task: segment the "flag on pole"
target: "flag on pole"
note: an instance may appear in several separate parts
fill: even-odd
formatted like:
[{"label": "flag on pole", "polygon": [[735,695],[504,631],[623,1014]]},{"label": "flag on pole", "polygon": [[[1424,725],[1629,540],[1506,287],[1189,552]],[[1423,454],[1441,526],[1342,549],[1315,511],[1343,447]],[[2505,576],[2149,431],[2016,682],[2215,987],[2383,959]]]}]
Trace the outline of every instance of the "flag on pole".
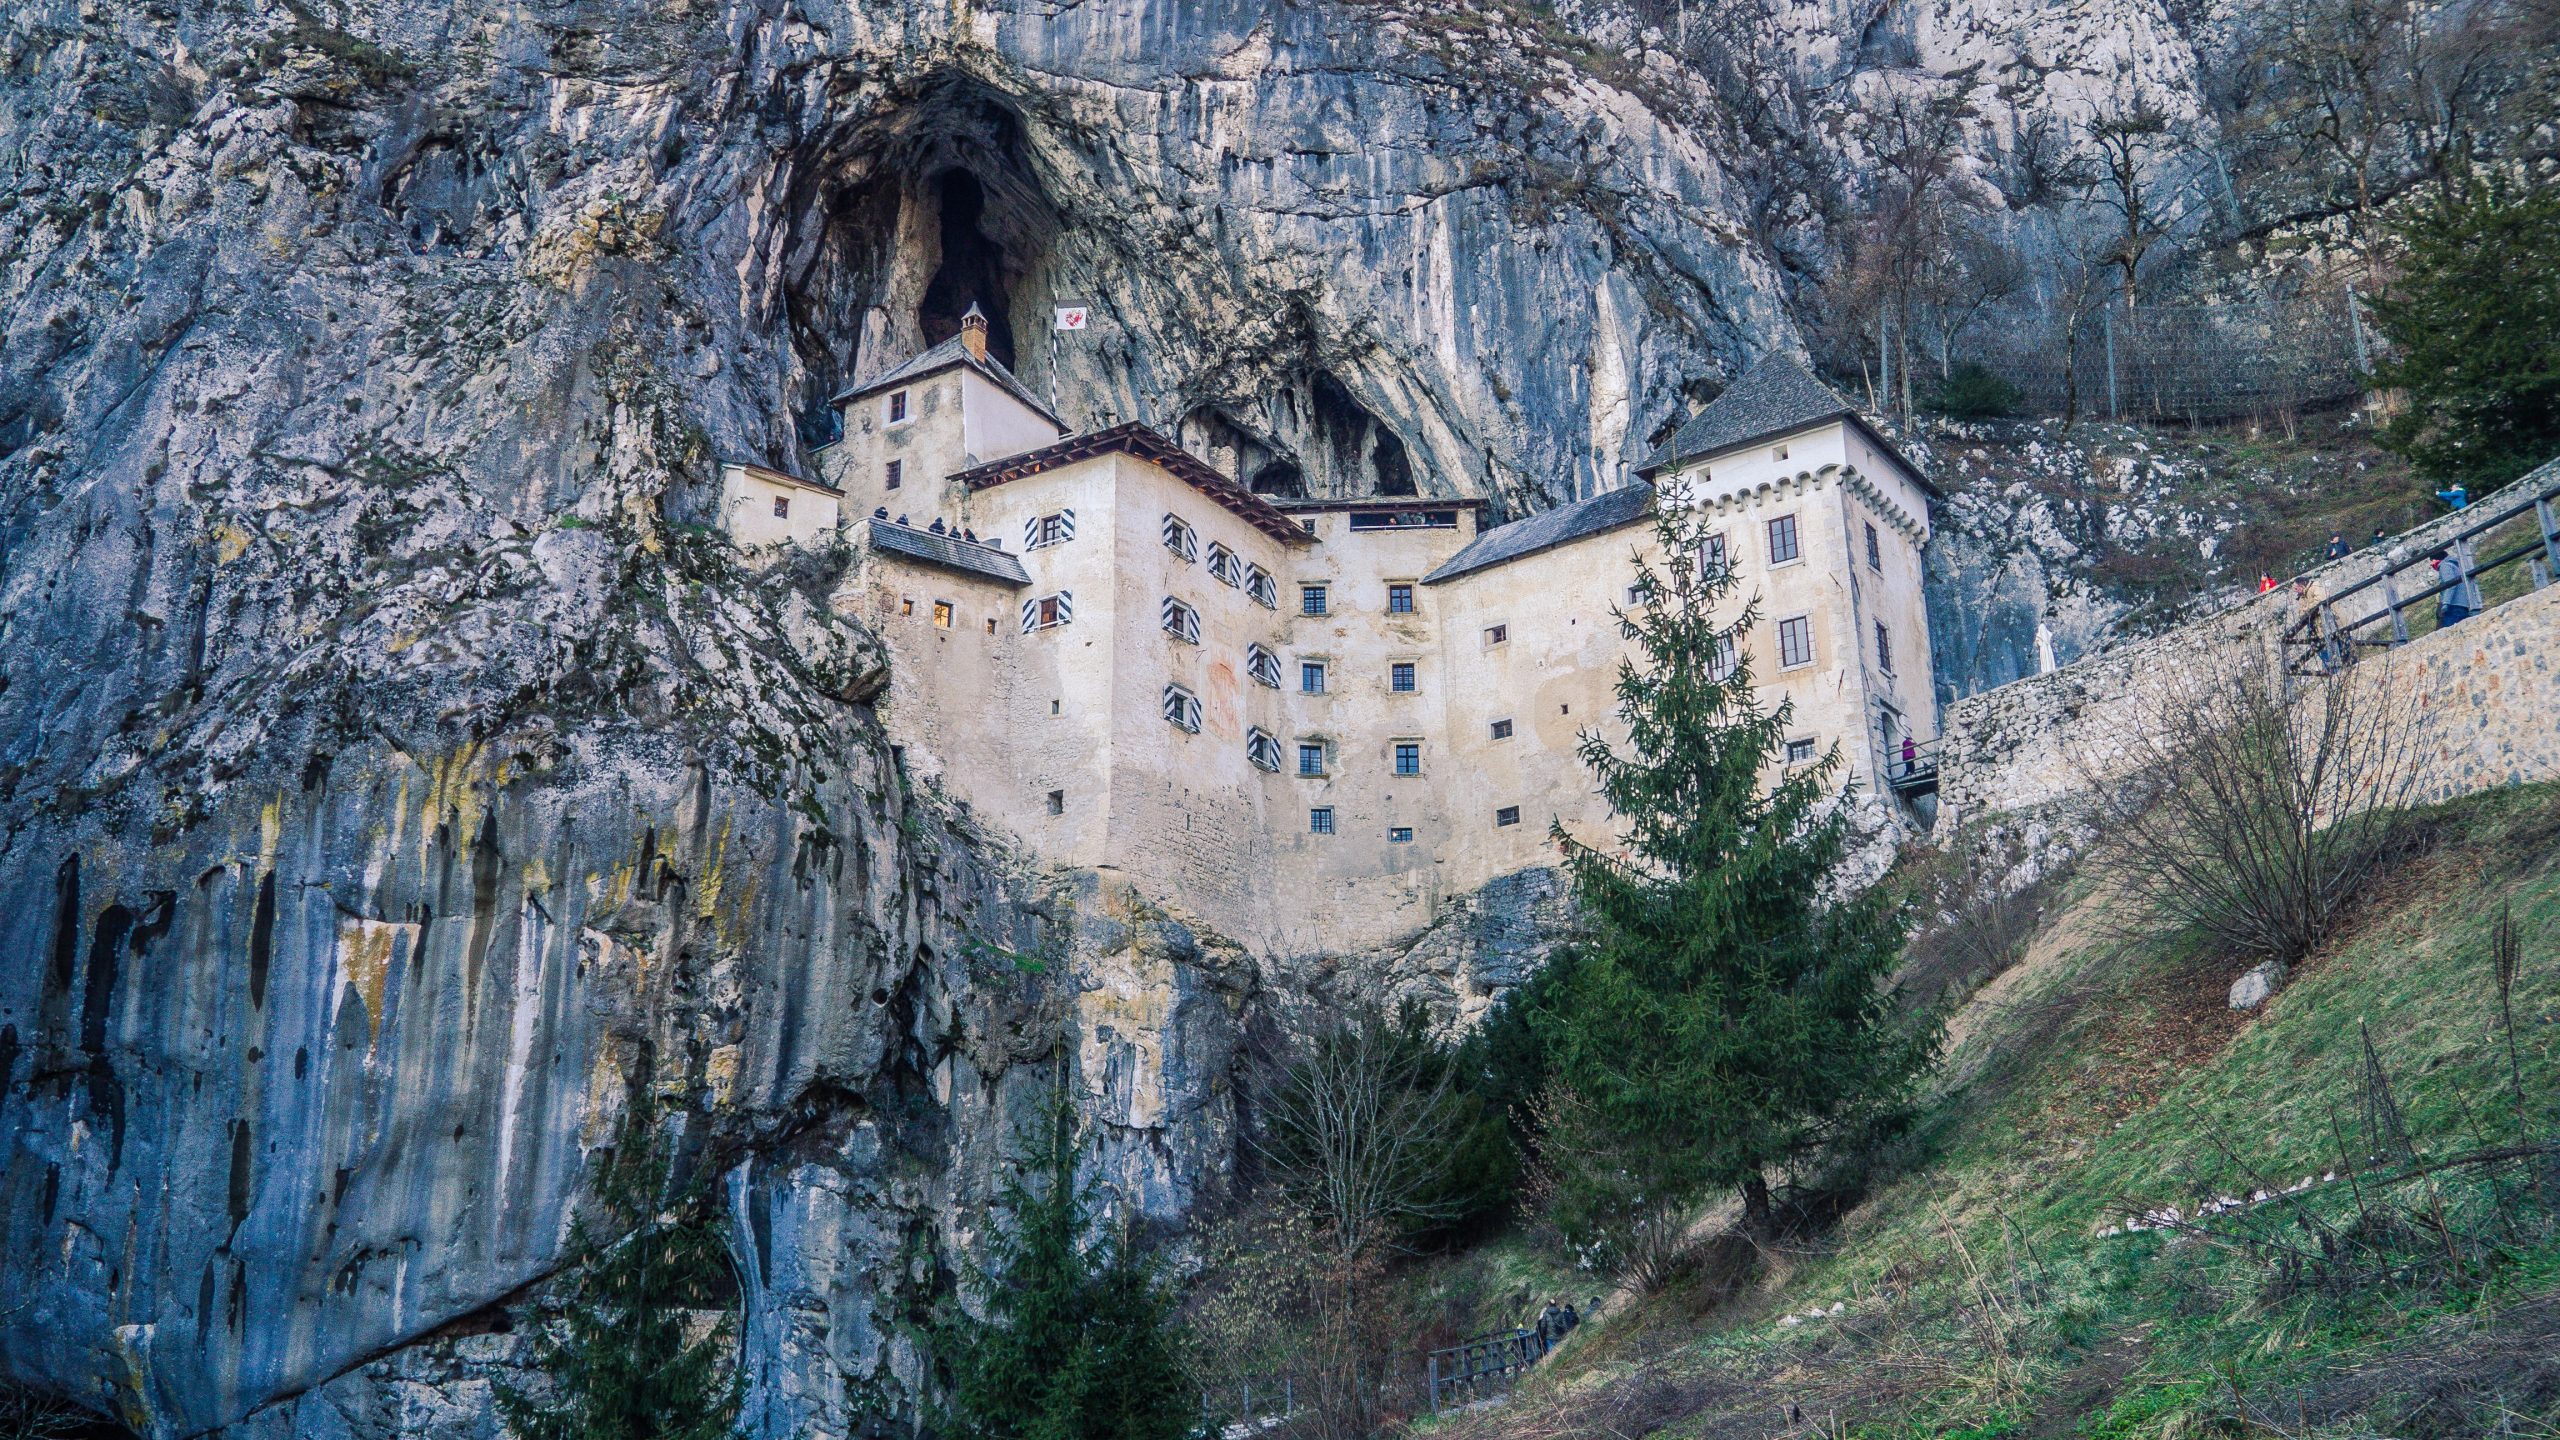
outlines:
[{"label": "flag on pole", "polygon": [[1058,331],[1080,331],[1088,327],[1089,311],[1087,307],[1074,306],[1056,308],[1054,328]]}]

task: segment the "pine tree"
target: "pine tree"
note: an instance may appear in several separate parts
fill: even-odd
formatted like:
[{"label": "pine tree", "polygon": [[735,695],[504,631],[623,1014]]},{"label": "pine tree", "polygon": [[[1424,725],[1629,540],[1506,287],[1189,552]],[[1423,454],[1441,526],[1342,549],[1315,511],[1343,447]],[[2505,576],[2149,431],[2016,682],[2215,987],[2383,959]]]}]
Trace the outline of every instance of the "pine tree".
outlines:
[{"label": "pine tree", "polygon": [[2378,326],[2391,342],[2392,358],[2379,369],[2378,382],[2405,391],[2410,407],[2389,426],[2381,439],[2431,478],[2485,488],[2511,480],[2560,454],[2560,189],[2540,187],[2518,194],[2488,183],[2475,183],[2415,209],[2396,226],[2402,257],[2400,275],[2371,306]]},{"label": "pine tree", "polygon": [[[575,1221],[561,1280],[566,1293],[562,1314],[534,1342],[534,1361],[550,1382],[534,1393],[501,1384],[495,1394],[502,1417],[520,1440],[720,1440],[733,1432],[743,1399],[743,1375],[734,1362],[734,1324],[727,1301],[734,1288],[716,1194],[706,1182],[670,1191],[674,1165],[657,1136],[655,1105],[643,1098],[626,1113],[596,1183],[597,1212]],[[694,1316],[704,1308],[720,1308],[720,1319],[700,1334]]]},{"label": "pine tree", "polygon": [[1092,1235],[1092,1208],[1076,1177],[1078,1152],[1071,1111],[1062,1100],[1053,1107],[1034,1163],[1041,1182],[1036,1189],[1017,1173],[1005,1186],[998,1206],[1009,1218],[990,1235],[985,1262],[969,1275],[986,1308],[983,1322],[957,1314],[938,1327],[936,1347],[950,1380],[947,1404],[937,1428],[954,1440],[1182,1440],[1200,1428],[1199,1396],[1179,1363],[1171,1293],[1127,1233]]},{"label": "pine tree", "polygon": [[1588,731],[1579,748],[1623,832],[1623,853],[1583,845],[1557,826],[1583,925],[1571,958],[1533,1017],[1559,1080],[1625,1155],[1641,1155],[1652,1196],[1739,1190],[1755,1232],[1772,1226],[1768,1172],[1898,1108],[1935,1055],[1937,1027],[1903,1016],[1885,982],[1907,931],[1901,906],[1880,888],[1843,897],[1832,883],[1850,839],[1848,808],[1831,786],[1839,755],[1790,769],[1769,789],[1765,775],[1793,721],[1790,702],[1765,711],[1756,700],[1742,640],[1757,620],[1757,601],[1722,625],[1713,612],[1735,585],[1695,512],[1666,497],[1656,523],[1664,562],[1638,561],[1637,608],[1618,616],[1635,652],[1621,666],[1616,686],[1625,750]]}]

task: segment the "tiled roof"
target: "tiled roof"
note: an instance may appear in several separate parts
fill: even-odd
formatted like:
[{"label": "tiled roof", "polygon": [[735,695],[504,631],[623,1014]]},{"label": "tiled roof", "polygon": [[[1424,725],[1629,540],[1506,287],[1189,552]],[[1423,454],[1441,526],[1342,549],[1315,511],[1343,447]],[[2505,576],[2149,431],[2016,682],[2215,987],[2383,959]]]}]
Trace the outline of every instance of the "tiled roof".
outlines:
[{"label": "tiled roof", "polygon": [[1763,357],[1715,400],[1686,422],[1642,469],[1647,476],[1695,458],[1713,455],[1776,438],[1828,421],[1844,420],[1858,427],[1934,495],[1936,489],[1892,443],[1869,426],[1850,403],[1785,353]]},{"label": "tiled roof", "polygon": [[1029,584],[1031,578],[1018,557],[989,545],[875,518],[867,522],[870,548],[1016,586]]},{"label": "tiled roof", "polygon": [[1485,532],[1425,577],[1423,583],[1439,583],[1580,539],[1643,521],[1649,516],[1653,492],[1651,485],[1637,482]]},{"label": "tiled roof", "polygon": [[967,365],[1064,431],[1068,428],[1043,401],[1034,396],[1005,366],[991,355],[981,359],[971,355],[960,336],[954,336],[877,376],[853,384],[836,395],[831,403],[838,404],[899,384],[915,381],[956,366]]},{"label": "tiled roof", "polygon": [[1267,499],[1234,482],[1145,424],[1131,422],[1064,439],[1056,443],[964,470],[951,477],[974,490],[990,488],[1105,453],[1124,453],[1156,464],[1275,539],[1292,546],[1315,543],[1305,529],[1282,513]]}]

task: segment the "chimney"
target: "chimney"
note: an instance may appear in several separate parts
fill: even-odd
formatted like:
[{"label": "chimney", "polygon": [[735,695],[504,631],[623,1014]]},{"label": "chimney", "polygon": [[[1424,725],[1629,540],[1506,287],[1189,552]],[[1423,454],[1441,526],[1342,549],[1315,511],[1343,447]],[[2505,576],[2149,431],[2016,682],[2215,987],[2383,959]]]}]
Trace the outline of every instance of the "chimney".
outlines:
[{"label": "chimney", "polygon": [[983,362],[987,360],[987,319],[974,300],[960,320],[960,335],[964,349],[973,360]]}]

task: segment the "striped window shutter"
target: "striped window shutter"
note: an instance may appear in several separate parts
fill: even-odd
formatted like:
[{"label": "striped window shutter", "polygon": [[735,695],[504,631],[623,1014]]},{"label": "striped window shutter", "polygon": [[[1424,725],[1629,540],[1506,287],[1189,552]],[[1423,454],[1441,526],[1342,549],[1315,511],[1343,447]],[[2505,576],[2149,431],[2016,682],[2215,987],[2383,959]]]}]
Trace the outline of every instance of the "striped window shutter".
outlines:
[{"label": "striped window shutter", "polygon": [[1075,513],[1071,508],[1060,511],[1060,519],[1062,523],[1061,540],[1073,540],[1075,530]]},{"label": "striped window shutter", "polygon": [[1036,597],[1023,601],[1021,608],[1021,628],[1023,633],[1030,633],[1037,628],[1039,601]]},{"label": "striped window shutter", "polygon": [[1061,590],[1056,597],[1058,604],[1061,624],[1071,621],[1073,617],[1071,592]]},{"label": "striped window shutter", "polygon": [[1034,515],[1025,520],[1023,530],[1023,548],[1026,552],[1038,548],[1040,525],[1040,517]]}]

